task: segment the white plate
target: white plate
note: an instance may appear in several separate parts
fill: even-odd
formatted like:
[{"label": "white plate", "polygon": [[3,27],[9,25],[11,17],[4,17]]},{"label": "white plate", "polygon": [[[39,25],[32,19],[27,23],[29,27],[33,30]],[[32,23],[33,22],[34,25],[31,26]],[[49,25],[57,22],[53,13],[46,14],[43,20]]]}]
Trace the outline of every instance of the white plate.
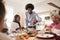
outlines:
[{"label": "white plate", "polygon": [[55,36],[51,34],[50,34],[38,34],[37,37],[46,38],[50,38]]}]

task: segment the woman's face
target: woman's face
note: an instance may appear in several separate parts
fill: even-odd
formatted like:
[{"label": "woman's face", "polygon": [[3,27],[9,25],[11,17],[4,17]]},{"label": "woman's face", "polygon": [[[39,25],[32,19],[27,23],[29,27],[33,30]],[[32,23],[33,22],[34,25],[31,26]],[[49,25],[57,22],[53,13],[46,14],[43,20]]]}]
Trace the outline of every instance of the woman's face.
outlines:
[{"label": "woman's face", "polygon": [[59,19],[57,17],[53,16],[52,15],[52,19],[54,23],[59,23]]},{"label": "woman's face", "polygon": [[20,17],[18,17],[15,19],[19,22],[20,21]]}]

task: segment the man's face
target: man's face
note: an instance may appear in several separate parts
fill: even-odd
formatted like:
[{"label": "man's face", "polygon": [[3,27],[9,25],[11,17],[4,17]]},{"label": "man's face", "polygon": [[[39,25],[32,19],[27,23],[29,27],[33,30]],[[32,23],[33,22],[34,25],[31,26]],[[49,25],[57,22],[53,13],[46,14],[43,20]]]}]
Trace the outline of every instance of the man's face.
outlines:
[{"label": "man's face", "polygon": [[32,13],[32,9],[30,8],[27,9],[29,13]]}]

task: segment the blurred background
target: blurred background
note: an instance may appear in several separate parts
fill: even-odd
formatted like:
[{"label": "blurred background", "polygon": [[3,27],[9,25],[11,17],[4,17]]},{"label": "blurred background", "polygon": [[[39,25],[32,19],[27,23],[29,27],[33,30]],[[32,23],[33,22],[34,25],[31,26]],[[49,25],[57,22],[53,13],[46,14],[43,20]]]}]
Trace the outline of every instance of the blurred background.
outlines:
[{"label": "blurred background", "polygon": [[[60,9],[60,0],[4,0],[4,2],[6,9],[6,15],[5,20],[8,27],[9,29],[11,25],[12,20],[13,22],[14,15],[19,14],[21,18],[21,22],[20,20],[21,24],[21,26],[25,26],[25,15],[24,15],[26,11],[25,9],[25,5],[29,3],[30,3],[34,4],[35,8],[33,11],[37,13],[42,19],[42,22],[49,25],[51,23],[52,23],[50,16],[51,13],[55,13],[59,11]],[[49,23],[48,24],[48,22],[49,22]]]}]

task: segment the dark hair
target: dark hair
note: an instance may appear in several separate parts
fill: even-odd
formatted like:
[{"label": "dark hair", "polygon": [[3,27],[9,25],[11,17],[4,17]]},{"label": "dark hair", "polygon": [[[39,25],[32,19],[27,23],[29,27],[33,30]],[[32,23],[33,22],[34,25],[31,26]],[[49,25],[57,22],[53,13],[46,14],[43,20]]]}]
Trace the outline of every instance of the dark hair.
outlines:
[{"label": "dark hair", "polygon": [[3,0],[0,0],[1,3]]},{"label": "dark hair", "polygon": [[19,24],[19,26],[21,26],[20,24],[21,23],[16,20],[17,17],[21,18],[20,17],[19,15],[15,15],[14,17],[14,21],[12,22],[15,22]]},{"label": "dark hair", "polygon": [[26,9],[31,8],[33,10],[34,9],[34,5],[29,3],[29,4],[26,5],[25,9],[28,10]]},{"label": "dark hair", "polygon": [[16,19],[18,16],[20,19],[20,16],[19,15],[15,15],[14,17],[14,21],[18,21]]},{"label": "dark hair", "polygon": [[5,15],[5,7],[3,3],[2,4],[2,0],[0,0],[0,19],[1,21],[4,17]]}]

